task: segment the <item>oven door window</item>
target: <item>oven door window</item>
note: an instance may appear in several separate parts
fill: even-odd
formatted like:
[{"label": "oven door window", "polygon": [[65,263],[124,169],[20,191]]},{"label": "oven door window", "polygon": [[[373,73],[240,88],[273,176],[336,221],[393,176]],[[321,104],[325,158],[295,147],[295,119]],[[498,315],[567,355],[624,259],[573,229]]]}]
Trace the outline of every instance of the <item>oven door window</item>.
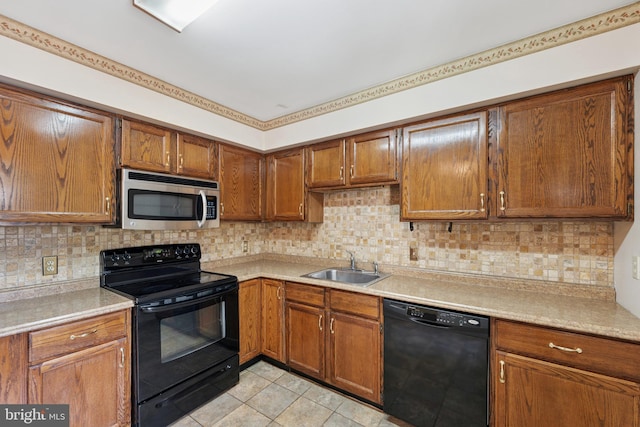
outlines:
[{"label": "oven door window", "polygon": [[196,220],[202,217],[203,205],[201,197],[196,194],[190,194],[142,190],[129,190],[128,195],[128,215],[130,219],[167,220]]},{"label": "oven door window", "polygon": [[196,310],[160,319],[160,346],[161,362],[166,363],[188,355],[225,338],[225,302],[221,301],[220,303],[203,307]]}]

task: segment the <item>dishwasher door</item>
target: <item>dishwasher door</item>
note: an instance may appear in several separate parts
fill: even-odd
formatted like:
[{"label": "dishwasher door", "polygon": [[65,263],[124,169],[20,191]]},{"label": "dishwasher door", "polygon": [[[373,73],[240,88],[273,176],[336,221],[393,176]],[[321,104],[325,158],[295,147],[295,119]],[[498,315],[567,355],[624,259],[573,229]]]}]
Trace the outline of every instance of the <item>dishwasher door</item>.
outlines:
[{"label": "dishwasher door", "polygon": [[488,357],[489,319],[485,317],[438,309],[385,299],[384,304],[384,381],[383,408],[386,413],[419,427],[486,427],[488,423]]}]

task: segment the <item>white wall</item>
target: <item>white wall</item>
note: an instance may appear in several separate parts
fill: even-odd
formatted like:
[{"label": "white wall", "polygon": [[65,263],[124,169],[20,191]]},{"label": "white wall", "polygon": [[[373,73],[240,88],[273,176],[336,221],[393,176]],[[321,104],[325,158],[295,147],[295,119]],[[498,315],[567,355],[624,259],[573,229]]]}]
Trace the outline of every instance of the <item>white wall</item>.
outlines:
[{"label": "white wall", "polygon": [[591,81],[636,70],[640,67],[640,23],[609,32],[456,76],[345,109],[272,130],[266,132],[265,150],[272,150],[288,145],[336,136],[362,129],[366,129],[386,123],[402,122],[412,118],[438,115],[448,111],[461,110],[478,105],[487,105],[497,100],[520,97],[525,94],[547,91],[553,88],[570,86],[582,82]]},{"label": "white wall", "polygon": [[614,264],[614,278],[617,302],[640,318],[640,280],[632,278],[632,256],[640,256],[640,212],[637,205],[640,200],[640,83],[640,72],[636,75],[635,94],[635,136],[634,155],[635,165],[634,200],[636,221],[632,223],[616,223],[614,230],[614,243],[615,247]]}]

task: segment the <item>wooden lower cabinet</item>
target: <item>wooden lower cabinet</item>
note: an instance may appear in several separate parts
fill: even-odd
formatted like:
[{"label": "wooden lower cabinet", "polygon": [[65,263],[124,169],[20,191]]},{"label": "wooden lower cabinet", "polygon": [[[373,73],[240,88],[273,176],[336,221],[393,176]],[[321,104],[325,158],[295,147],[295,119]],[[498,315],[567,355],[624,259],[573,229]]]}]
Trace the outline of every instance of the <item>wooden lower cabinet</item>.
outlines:
[{"label": "wooden lower cabinet", "polygon": [[23,404],[27,402],[27,383],[26,374],[28,367],[28,337],[26,333],[0,337],[0,403],[5,404]]},{"label": "wooden lower cabinet", "polygon": [[29,338],[28,397],[29,404],[69,404],[70,426],[129,426],[131,421],[130,341],[129,343],[130,315],[129,311],[117,312],[30,333]]},{"label": "wooden lower cabinet", "polygon": [[512,322],[495,321],[496,349],[493,362],[493,427],[579,426],[588,427],[640,426],[640,346],[637,344]]},{"label": "wooden lower cabinet", "polygon": [[240,338],[239,363],[242,364],[260,355],[262,346],[261,337],[262,322],[261,320],[262,312],[261,308],[262,304],[262,279],[253,279],[239,283],[239,304],[240,314],[239,318]]},{"label": "wooden lower cabinet", "polygon": [[375,403],[381,403],[382,355],[380,312],[380,299],[373,296],[295,283],[287,282],[286,287],[287,362],[290,367]]},{"label": "wooden lower cabinet", "polygon": [[285,287],[283,281],[268,279],[262,279],[262,311],[261,315],[262,323],[261,333],[262,349],[262,354],[275,360],[281,362],[286,362],[284,339],[285,334],[284,313],[284,300]]}]

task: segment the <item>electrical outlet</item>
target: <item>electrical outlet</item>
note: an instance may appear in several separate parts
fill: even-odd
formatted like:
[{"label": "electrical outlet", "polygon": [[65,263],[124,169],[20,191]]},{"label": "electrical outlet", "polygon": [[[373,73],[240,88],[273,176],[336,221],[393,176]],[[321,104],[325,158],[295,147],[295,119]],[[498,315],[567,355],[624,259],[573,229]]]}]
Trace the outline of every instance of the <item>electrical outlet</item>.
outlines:
[{"label": "electrical outlet", "polygon": [[242,241],[241,248],[243,253],[247,253],[248,251],[248,241]]},{"label": "electrical outlet", "polygon": [[418,261],[418,248],[416,247],[410,247],[410,251],[409,256],[410,261]]},{"label": "electrical outlet", "polygon": [[58,272],[58,256],[43,256],[42,259],[42,267],[43,275],[56,275]]}]

